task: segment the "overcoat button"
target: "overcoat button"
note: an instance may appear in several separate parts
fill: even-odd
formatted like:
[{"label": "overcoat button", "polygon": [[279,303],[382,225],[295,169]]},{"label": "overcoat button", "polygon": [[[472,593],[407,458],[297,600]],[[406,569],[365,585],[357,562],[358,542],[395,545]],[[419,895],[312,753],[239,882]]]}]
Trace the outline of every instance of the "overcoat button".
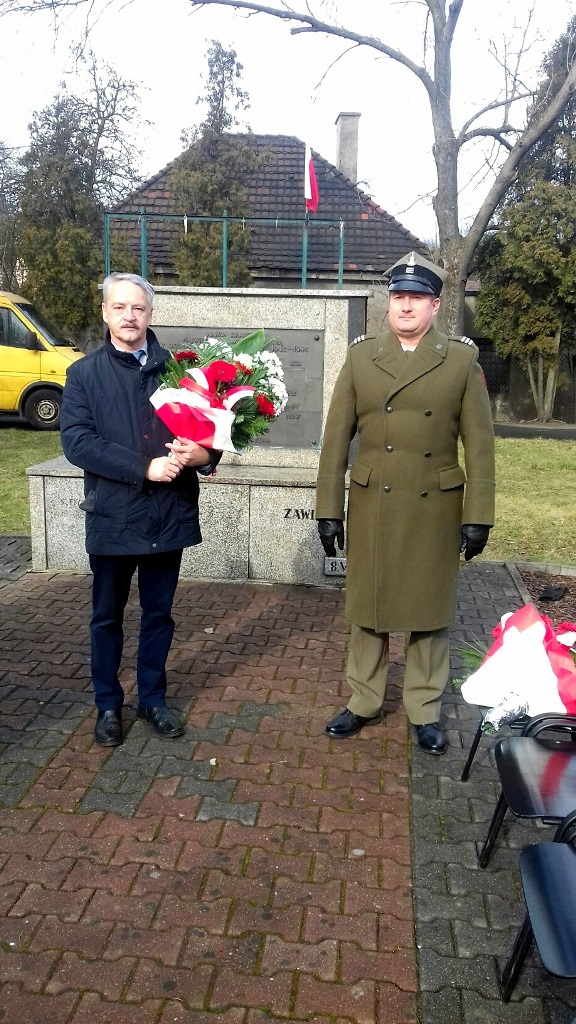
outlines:
[{"label": "overcoat button", "polygon": [[426,451],[424,454],[425,457],[431,457],[431,453],[430,451]]},{"label": "overcoat button", "polygon": [[430,410],[426,410],[425,412],[425,416],[430,416],[432,415],[432,411]]},{"label": "overcoat button", "polygon": [[386,408],[386,412],[389,413],[390,413],[393,411],[393,407],[391,406],[387,406]]},{"label": "overcoat button", "polygon": [[389,452],[393,452],[393,447],[392,445],[388,445],[386,448],[386,451]]},{"label": "overcoat button", "polygon": [[420,493],[422,497],[426,497],[428,494],[427,490]]},{"label": "overcoat button", "polygon": [[387,485],[383,488],[386,493],[388,493],[391,491],[391,487],[388,485]]}]

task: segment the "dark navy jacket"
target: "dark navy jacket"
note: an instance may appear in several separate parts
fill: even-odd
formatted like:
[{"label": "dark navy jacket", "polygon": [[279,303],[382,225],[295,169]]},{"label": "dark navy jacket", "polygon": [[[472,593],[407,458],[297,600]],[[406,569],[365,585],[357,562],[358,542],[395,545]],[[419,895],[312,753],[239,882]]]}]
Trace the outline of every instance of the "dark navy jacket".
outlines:
[{"label": "dark navy jacket", "polygon": [[[80,505],[86,512],[86,549],[88,553],[102,555],[155,554],[198,544],[201,540],[198,506],[199,486],[197,472],[191,468],[184,469],[170,484],[150,482],[144,476],[152,458],[168,454],[165,444],[174,437],[160,419],[148,399],[158,386],[158,377],[170,353],[159,345],[153,331],[147,330],[148,358],[143,367],[131,353],[118,351],[111,343],[108,331],[102,347],[70,366],[64,391],[61,418],[61,440],[67,460],[84,470],[84,500]],[[212,453],[212,468],[219,460],[219,452]]]}]

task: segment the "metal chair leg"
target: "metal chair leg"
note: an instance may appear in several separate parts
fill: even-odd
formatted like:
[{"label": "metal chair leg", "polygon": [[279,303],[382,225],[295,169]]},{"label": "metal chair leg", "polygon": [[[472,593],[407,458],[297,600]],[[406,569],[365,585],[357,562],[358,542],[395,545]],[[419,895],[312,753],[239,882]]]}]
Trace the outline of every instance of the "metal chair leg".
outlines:
[{"label": "metal chair leg", "polygon": [[485,868],[488,863],[494,845],[509,806],[503,792],[501,792],[492,818],[484,845],[479,856],[479,864],[481,868]]},{"label": "metal chair leg", "polygon": [[503,970],[500,981],[502,999],[505,1003],[509,1001],[514,988],[533,940],[533,931],[527,914],[518,933],[510,956]]},{"label": "metal chair leg", "polygon": [[461,781],[467,781],[470,771],[482,734],[482,718],[478,725],[478,727],[470,748],[469,755],[461,775]]}]

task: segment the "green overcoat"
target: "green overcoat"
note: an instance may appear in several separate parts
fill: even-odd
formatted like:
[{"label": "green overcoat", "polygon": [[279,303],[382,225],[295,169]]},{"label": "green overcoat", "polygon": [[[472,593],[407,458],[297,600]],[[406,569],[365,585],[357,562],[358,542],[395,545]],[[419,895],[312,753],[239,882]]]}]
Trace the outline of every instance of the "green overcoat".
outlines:
[{"label": "green overcoat", "polygon": [[[459,562],[460,528],[463,523],[493,525],[495,485],[493,428],[490,404],[476,346],[447,338],[432,326],[413,352],[404,352],[393,331],[351,345],[335,386],[324,431],[317,484],[316,518],[345,519],[345,477],[352,438],[358,433],[358,449],[351,467],[347,522],[346,616],[350,622],[382,632],[428,631],[447,627],[454,619]],[[458,461],[458,437],[464,445],[466,473]]]}]

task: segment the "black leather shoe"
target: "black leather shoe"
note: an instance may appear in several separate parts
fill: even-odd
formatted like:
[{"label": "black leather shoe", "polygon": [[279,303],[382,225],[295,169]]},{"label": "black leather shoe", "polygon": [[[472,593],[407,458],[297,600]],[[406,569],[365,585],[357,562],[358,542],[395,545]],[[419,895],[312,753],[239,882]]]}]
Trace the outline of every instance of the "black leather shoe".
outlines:
[{"label": "black leather shoe", "polygon": [[419,726],[415,726],[419,745],[424,751],[433,754],[442,754],[446,752],[447,748],[447,743],[445,735],[439,723],[430,723]]},{"label": "black leather shoe", "polygon": [[383,719],[383,712],[379,711],[375,716],[369,717],[363,717],[355,714],[348,709],[345,710],[328,723],[325,728],[325,732],[330,736],[334,738],[347,738],[357,734],[365,725],[374,725],[380,723]]},{"label": "black leather shoe", "polygon": [[123,738],[121,712],[118,708],[113,710],[99,711],[97,718],[94,734],[94,738],[97,743],[103,746],[109,747],[121,745]]},{"label": "black leather shoe", "polygon": [[166,738],[175,738],[184,734],[184,728],[180,720],[177,715],[165,706],[161,706],[145,708],[138,706],[137,716],[150,722],[157,733]]}]

